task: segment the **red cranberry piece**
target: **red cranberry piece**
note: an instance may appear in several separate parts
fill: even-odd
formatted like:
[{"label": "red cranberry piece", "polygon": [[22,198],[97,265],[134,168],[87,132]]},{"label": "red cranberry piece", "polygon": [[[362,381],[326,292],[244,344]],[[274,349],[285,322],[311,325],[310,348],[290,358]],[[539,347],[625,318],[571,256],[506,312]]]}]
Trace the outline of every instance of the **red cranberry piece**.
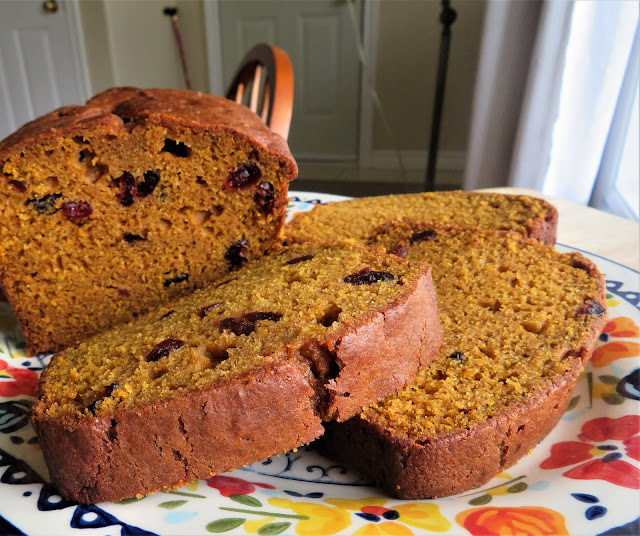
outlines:
[{"label": "red cranberry piece", "polygon": [[587,314],[599,317],[604,315],[606,311],[606,308],[596,301],[592,299],[588,299],[582,307],[578,310],[578,314]]},{"label": "red cranberry piece", "polygon": [[274,188],[272,184],[268,182],[259,182],[257,193],[254,196],[254,200],[260,207],[260,211],[264,214],[268,214],[272,212],[275,205],[275,193]]},{"label": "red cranberry piece", "polygon": [[204,318],[209,312],[211,310],[220,306],[222,304],[220,303],[216,303],[208,305],[202,307],[198,309],[198,314],[200,318]]},{"label": "red cranberry piece", "polygon": [[117,289],[118,295],[122,297],[130,297],[130,291],[126,289],[119,289],[121,288]]},{"label": "red cranberry piece", "polygon": [[379,281],[388,281],[394,279],[394,275],[388,272],[380,271],[371,271],[369,267],[365,267],[357,273],[347,276],[342,280],[345,282],[354,285],[372,284]]},{"label": "red cranberry piece", "polygon": [[120,188],[120,194],[118,195],[118,199],[121,205],[127,207],[132,205],[134,201],[133,194],[135,187],[135,179],[133,175],[128,172],[124,172],[118,180]]},{"label": "red cranberry piece", "polygon": [[229,269],[232,270],[241,266],[249,260],[246,256],[249,251],[248,243],[245,238],[235,242],[230,246],[225,254],[225,259],[229,264]]},{"label": "red cranberry piece", "polygon": [[13,186],[16,190],[22,193],[26,192],[27,188],[27,186],[25,182],[18,180],[13,179],[9,181],[9,184]]},{"label": "red cranberry piece", "polygon": [[126,232],[123,235],[123,239],[129,244],[131,245],[139,241],[145,241],[148,240],[144,237],[140,235],[132,233]]},{"label": "red cranberry piece", "polygon": [[38,213],[43,214],[52,215],[60,209],[55,208],[56,201],[63,195],[60,193],[56,193],[54,194],[48,194],[39,199],[31,199],[26,201],[26,205],[27,204],[33,203],[33,207]]},{"label": "red cranberry piece", "polygon": [[182,340],[176,339],[166,339],[155,345],[146,357],[146,362],[154,362],[168,355],[173,351],[180,348],[186,344],[186,342]]},{"label": "red cranberry piece", "polygon": [[67,201],[62,204],[62,212],[65,217],[71,220],[87,218],[93,213],[93,209],[91,205],[87,202],[83,201]]},{"label": "red cranberry piece", "polygon": [[298,263],[310,260],[315,256],[313,255],[303,255],[305,256],[301,256],[293,258],[287,261],[285,264],[290,265],[298,264]]},{"label": "red cranberry piece", "polygon": [[230,318],[224,319],[219,322],[219,327],[224,330],[230,330],[236,335],[249,335],[255,330],[257,321],[265,320],[277,322],[281,319],[282,314],[269,312],[251,312],[236,318]]},{"label": "red cranberry piece", "polygon": [[427,241],[433,239],[437,236],[437,232],[433,230],[428,229],[414,232],[409,238],[410,243],[413,244],[413,243]]},{"label": "red cranberry piece", "polygon": [[242,164],[227,176],[225,183],[226,188],[230,190],[240,190],[245,189],[257,183],[260,179],[262,175],[261,169],[253,162],[249,162]]},{"label": "red cranberry piece", "polygon": [[173,155],[177,157],[183,158],[187,158],[190,154],[190,148],[182,142],[177,142],[174,140],[166,138],[164,146],[161,152],[168,152]]},{"label": "red cranberry piece", "polygon": [[160,170],[151,170],[145,172],[143,181],[137,185],[136,191],[137,197],[145,197],[149,195],[153,192],[157,185],[160,179]]},{"label": "red cranberry piece", "polygon": [[163,284],[164,287],[168,287],[173,284],[179,283],[189,279],[189,274],[187,273],[182,273],[182,274],[169,278],[166,279]]}]

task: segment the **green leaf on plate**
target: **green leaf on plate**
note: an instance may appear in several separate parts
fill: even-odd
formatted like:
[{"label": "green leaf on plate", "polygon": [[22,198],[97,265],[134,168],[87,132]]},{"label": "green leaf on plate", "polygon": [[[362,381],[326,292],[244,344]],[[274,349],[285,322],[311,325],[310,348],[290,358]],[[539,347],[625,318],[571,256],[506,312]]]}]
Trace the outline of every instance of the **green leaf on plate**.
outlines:
[{"label": "green leaf on plate", "polygon": [[257,532],[259,536],[274,536],[283,532],[292,524],[289,522],[272,522],[274,523],[269,523],[259,528]]},{"label": "green leaf on plate", "polygon": [[159,507],[167,509],[172,509],[177,508],[187,503],[187,501],[185,500],[174,500],[172,501],[168,501],[158,504],[158,508]]},{"label": "green leaf on plate", "polygon": [[488,494],[484,494],[469,501],[469,504],[473,506],[478,506],[482,505],[487,504],[492,501],[492,496]]},{"label": "green leaf on plate", "polygon": [[133,498],[128,498],[120,500],[121,501],[116,501],[116,504],[128,504],[137,502],[142,499],[135,498],[137,497],[131,497]]},{"label": "green leaf on plate", "polygon": [[224,518],[208,523],[205,528],[208,532],[215,533],[221,533],[229,531],[234,529],[238,527],[244,523],[247,520],[243,518]]},{"label": "green leaf on plate", "polygon": [[234,501],[247,506],[259,507],[263,506],[261,502],[255,498],[248,495],[233,494],[228,497]]},{"label": "green leaf on plate", "polygon": [[580,399],[580,395],[579,395],[572,398],[568,406],[567,407],[566,411],[570,411],[574,409],[577,405]]},{"label": "green leaf on plate", "polygon": [[620,395],[621,394],[615,393],[606,393],[608,394],[603,394],[602,397],[605,402],[610,405],[619,405],[623,403],[624,403],[625,398]]},{"label": "green leaf on plate", "polygon": [[618,383],[619,382],[619,378],[615,376],[611,375],[602,375],[598,377],[601,382],[608,385],[614,385]]},{"label": "green leaf on plate", "polygon": [[506,489],[508,493],[518,493],[523,491],[527,489],[528,485],[524,482],[519,482],[515,484]]}]

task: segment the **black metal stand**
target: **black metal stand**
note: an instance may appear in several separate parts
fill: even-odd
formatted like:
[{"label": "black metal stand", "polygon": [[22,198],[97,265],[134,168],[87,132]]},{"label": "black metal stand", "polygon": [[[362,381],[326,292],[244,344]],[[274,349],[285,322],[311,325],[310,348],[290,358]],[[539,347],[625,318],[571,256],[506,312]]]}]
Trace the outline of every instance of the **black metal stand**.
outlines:
[{"label": "black metal stand", "polygon": [[440,131],[440,127],[443,105],[451,35],[451,25],[455,22],[457,15],[456,11],[450,7],[450,0],[442,0],[442,9],[439,19],[443,27],[441,39],[433,112],[428,159],[426,173],[426,191],[433,191],[435,188],[435,174]]}]

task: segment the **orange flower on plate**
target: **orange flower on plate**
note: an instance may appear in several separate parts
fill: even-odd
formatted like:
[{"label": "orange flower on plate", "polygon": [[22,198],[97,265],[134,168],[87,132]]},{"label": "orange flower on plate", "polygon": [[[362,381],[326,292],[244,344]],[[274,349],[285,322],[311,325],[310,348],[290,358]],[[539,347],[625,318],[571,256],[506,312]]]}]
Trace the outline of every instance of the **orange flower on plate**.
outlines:
[{"label": "orange flower on plate", "polygon": [[602,334],[600,338],[605,343],[594,351],[591,361],[592,366],[597,368],[605,366],[619,359],[638,356],[640,353],[640,344],[629,341],[610,341],[609,338],[636,338],[640,337],[640,329],[631,318],[625,317],[617,317],[610,320],[605,326]]},{"label": "orange flower on plate", "polygon": [[456,516],[456,521],[474,536],[500,536],[506,534],[513,536],[538,535],[551,535],[555,536],[568,535],[564,517],[558,512],[547,508],[530,506],[531,507],[482,507],[463,511]]}]

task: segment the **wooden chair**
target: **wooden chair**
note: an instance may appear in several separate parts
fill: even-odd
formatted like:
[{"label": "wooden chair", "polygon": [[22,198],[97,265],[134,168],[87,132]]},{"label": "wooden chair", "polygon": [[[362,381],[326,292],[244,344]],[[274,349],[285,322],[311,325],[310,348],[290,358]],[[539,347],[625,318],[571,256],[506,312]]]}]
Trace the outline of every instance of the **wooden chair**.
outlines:
[{"label": "wooden chair", "polygon": [[287,139],[292,115],[294,82],[291,61],[285,51],[272,45],[262,43],[255,46],[245,55],[226,93],[226,98],[245,105],[261,117],[271,129]]}]

